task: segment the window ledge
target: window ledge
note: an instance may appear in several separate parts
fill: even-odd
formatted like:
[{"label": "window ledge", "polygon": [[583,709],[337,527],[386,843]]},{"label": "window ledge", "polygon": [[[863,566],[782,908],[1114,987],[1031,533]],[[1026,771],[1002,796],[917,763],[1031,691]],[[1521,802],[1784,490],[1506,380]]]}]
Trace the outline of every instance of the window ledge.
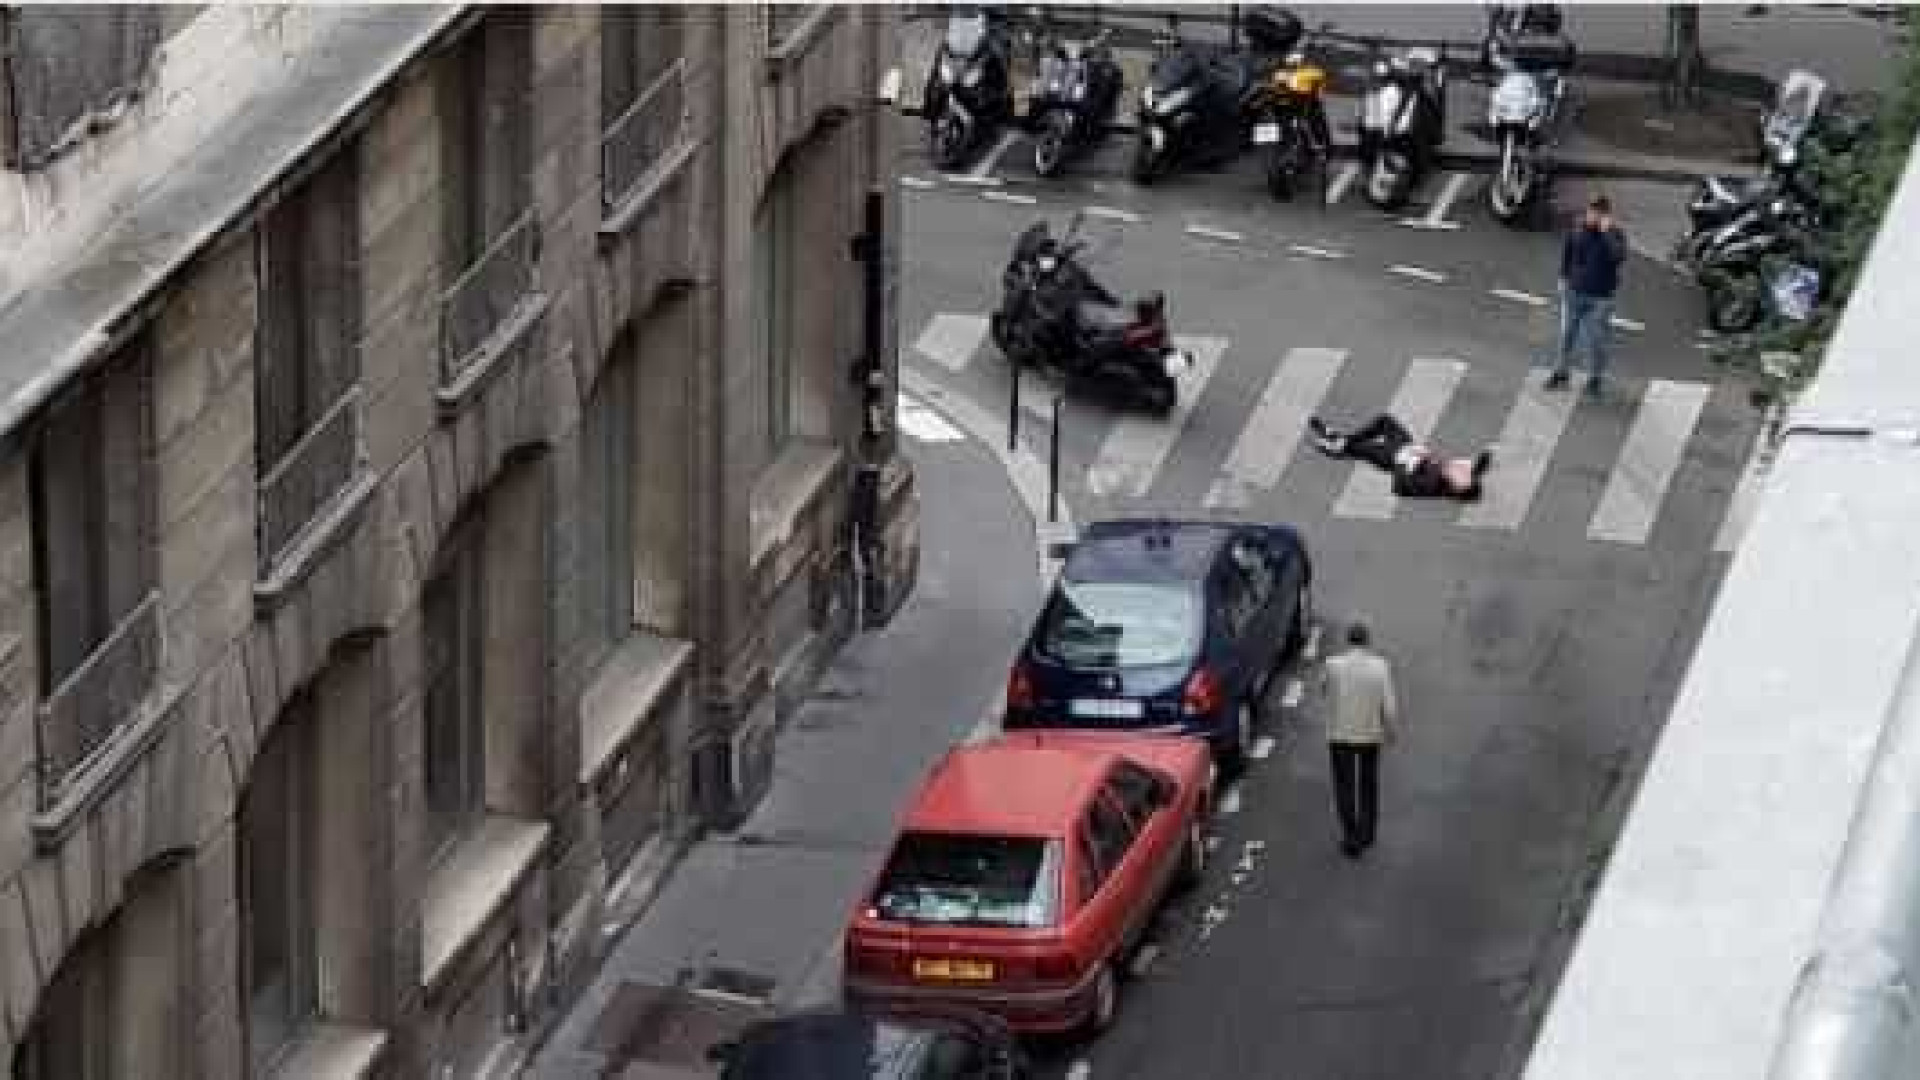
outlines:
[{"label": "window ledge", "polygon": [[814,4],[810,12],[777,43],[768,48],[766,55],[769,76],[777,80],[785,68],[807,54],[829,25],[840,13],[840,6],[832,4]]},{"label": "window ledge", "polygon": [[384,1030],[330,1023],[317,1024],[302,1032],[296,1044],[272,1070],[273,1080],[366,1080],[386,1048],[390,1036]]},{"label": "window ledge", "polygon": [[520,356],[519,345],[545,314],[550,305],[550,298],[542,292],[532,292],[522,299],[508,319],[489,336],[478,355],[451,381],[435,390],[435,395],[443,421],[459,415],[475,397],[509,365],[504,361]]},{"label": "window ledge", "polygon": [[795,520],[841,463],[842,453],[837,447],[816,443],[797,443],[785,451],[767,470],[756,483],[750,507],[751,566],[755,568],[791,534]]},{"label": "window ledge", "polygon": [[109,793],[162,735],[176,706],[184,694],[184,685],[168,684],[154,688],[139,708],[141,714],[109,738],[107,747],[68,780],[57,803],[33,815],[30,826],[38,849],[43,853],[54,853],[85,819],[88,812]]},{"label": "window ledge", "polygon": [[608,657],[580,698],[581,759],[578,781],[583,785],[593,785],[650,714],[673,681],[686,667],[694,647],[687,641],[636,631]]},{"label": "window ledge", "polygon": [[438,988],[454,961],[521,884],[538,858],[550,832],[549,824],[487,813],[470,834],[457,841],[453,852],[428,874],[422,905],[422,986],[430,992]]},{"label": "window ledge", "polygon": [[664,155],[662,160],[638,179],[629,190],[621,195],[597,228],[598,245],[601,251],[605,252],[631,231],[664,190],[681,174],[692,160],[700,143],[689,137],[681,141]]},{"label": "window ledge", "polygon": [[270,616],[284,604],[294,589],[302,583],[325,556],[334,550],[358,520],[378,487],[378,478],[368,469],[362,466],[334,498],[328,501],[302,531],[299,537],[271,567],[266,577],[255,584],[253,592],[256,616]]}]

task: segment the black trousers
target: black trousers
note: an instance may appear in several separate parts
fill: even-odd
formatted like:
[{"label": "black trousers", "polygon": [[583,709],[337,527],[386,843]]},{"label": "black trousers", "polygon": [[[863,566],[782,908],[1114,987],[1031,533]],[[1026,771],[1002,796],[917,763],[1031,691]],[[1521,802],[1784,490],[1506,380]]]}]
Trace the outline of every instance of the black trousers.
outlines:
[{"label": "black trousers", "polygon": [[1366,846],[1372,844],[1375,837],[1378,801],[1378,771],[1379,745],[1329,742],[1337,811],[1344,839],[1350,843]]},{"label": "black trousers", "polygon": [[1382,413],[1343,438],[1343,452],[1348,456],[1362,460],[1390,473],[1396,470],[1395,455],[1414,440],[1411,434],[1393,415]]}]

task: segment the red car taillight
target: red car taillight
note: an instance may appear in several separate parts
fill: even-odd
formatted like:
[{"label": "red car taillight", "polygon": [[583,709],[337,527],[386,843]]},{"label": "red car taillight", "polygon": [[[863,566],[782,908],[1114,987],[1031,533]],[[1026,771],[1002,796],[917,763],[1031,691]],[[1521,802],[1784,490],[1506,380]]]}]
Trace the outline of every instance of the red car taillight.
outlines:
[{"label": "red car taillight", "polygon": [[872,977],[899,976],[902,967],[897,951],[865,946],[853,941],[848,941],[844,956],[846,969],[849,975]]},{"label": "red car taillight", "polygon": [[1189,678],[1183,691],[1182,710],[1189,715],[1205,715],[1216,711],[1221,703],[1218,685],[1208,668],[1202,667]]},{"label": "red car taillight", "polygon": [[1018,709],[1031,709],[1035,703],[1035,692],[1033,681],[1025,663],[1021,662],[1015,665],[1009,676],[1006,692],[1006,706],[1009,710]]}]

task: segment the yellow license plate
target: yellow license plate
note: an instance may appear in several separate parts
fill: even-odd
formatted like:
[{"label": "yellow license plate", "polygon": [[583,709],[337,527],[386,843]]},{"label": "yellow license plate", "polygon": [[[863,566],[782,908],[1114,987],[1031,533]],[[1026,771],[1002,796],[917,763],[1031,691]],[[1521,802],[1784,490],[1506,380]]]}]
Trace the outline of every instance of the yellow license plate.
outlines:
[{"label": "yellow license plate", "polygon": [[987,981],[995,978],[995,966],[990,962],[960,959],[915,958],[913,971],[916,978],[954,981]]}]

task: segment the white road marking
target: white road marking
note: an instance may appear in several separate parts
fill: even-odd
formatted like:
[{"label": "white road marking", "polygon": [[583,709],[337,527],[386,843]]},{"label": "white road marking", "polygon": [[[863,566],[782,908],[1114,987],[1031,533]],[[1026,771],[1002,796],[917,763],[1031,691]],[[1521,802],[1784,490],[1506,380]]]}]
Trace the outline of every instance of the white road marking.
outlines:
[{"label": "white road marking", "polygon": [[1447,213],[1470,178],[1467,173],[1451,173],[1440,194],[1421,221],[1423,227],[1433,229],[1445,228],[1450,225],[1456,229],[1459,223],[1447,221]]},{"label": "white road marking", "polygon": [[1504,288],[1491,288],[1488,293],[1494,297],[1518,302],[1534,306],[1544,306],[1550,303],[1548,298],[1522,291]]},{"label": "white road marking", "polygon": [[983,177],[992,174],[1000,159],[1017,139],[1017,132],[1010,130],[1005,132],[993,148],[968,170],[968,176]]},{"label": "white road marking", "polygon": [[1243,234],[1229,230],[1219,229],[1208,226],[1189,223],[1184,229],[1188,234],[1205,238],[1228,242],[1238,243],[1244,240]]},{"label": "white road marking", "polygon": [[1061,386],[1051,372],[1026,369],[1021,374],[1022,382],[1020,399],[1022,411],[1035,421],[1045,424],[1052,423],[1052,410],[1054,398],[1062,393]]},{"label": "white road marking", "polygon": [[1328,187],[1325,197],[1328,206],[1339,202],[1358,176],[1359,166],[1358,162],[1349,161],[1343,165]]},{"label": "white road marking", "polygon": [[1254,489],[1270,489],[1276,485],[1301,441],[1310,416],[1326,394],[1348,354],[1346,350],[1304,347],[1292,349],[1274,370],[1254,410],[1242,428],[1212,487],[1207,492],[1202,503],[1209,509],[1231,508],[1243,509],[1250,504]]},{"label": "white road marking", "polygon": [[937,412],[921,404],[903,393],[897,407],[897,422],[900,429],[910,437],[925,443],[947,443],[965,440],[965,435]]},{"label": "white road marking", "polygon": [[1304,645],[1302,655],[1305,660],[1312,661],[1317,658],[1321,641],[1322,627],[1316,623],[1310,627],[1307,639]]},{"label": "white road marking", "polygon": [[[1465,362],[1448,359],[1415,359],[1411,363],[1387,410],[1404,424],[1416,442],[1425,442],[1455,390],[1466,368]],[[1388,473],[1364,462],[1357,462],[1344,489],[1333,510],[1335,516],[1346,518],[1369,518],[1383,520],[1393,517],[1399,498],[1393,494]]]},{"label": "white road marking", "polygon": [[998,187],[1004,183],[1003,179],[997,176],[993,176],[951,173],[942,173],[939,178],[945,182],[951,184],[971,185],[991,187]]},{"label": "white road marking", "polygon": [[989,740],[1001,734],[1001,725],[1003,714],[1003,698],[996,693],[982,710],[981,716],[969,730],[963,741],[968,745],[975,745]]},{"label": "white road marking", "polygon": [[1637,332],[1644,331],[1646,327],[1644,323],[1617,315],[1610,316],[1610,324],[1615,328]]},{"label": "white road marking", "polygon": [[1258,760],[1264,760],[1270,757],[1276,745],[1276,740],[1271,736],[1262,736],[1249,748],[1249,757]]},{"label": "white road marking", "polygon": [[1092,1073],[1091,1064],[1085,1058],[1074,1060],[1067,1069],[1064,1075],[1064,1080],[1089,1080]]},{"label": "white road marking", "polygon": [[1140,214],[1118,208],[1101,205],[1090,205],[1083,208],[1084,213],[1088,216],[1108,219],[1131,223],[1136,223],[1142,220]]},{"label": "white road marking", "polygon": [[1727,514],[1713,544],[1713,551],[1725,553],[1734,551],[1739,544],[1750,522],[1765,485],[1768,465],[1764,451],[1766,439],[1764,432],[1756,439],[1740,478],[1730,499]]},{"label": "white road marking", "polygon": [[1176,338],[1176,346],[1193,354],[1195,364],[1178,381],[1178,400],[1171,414],[1163,419],[1129,413],[1111,425],[1095,461],[1087,471],[1087,487],[1096,496],[1115,494],[1135,498],[1144,497],[1174,444],[1186,427],[1196,402],[1200,399],[1227,345],[1227,339],[1207,336],[1183,336]]},{"label": "white road marking", "polygon": [[1135,953],[1131,966],[1132,975],[1136,978],[1143,977],[1149,972],[1160,953],[1160,948],[1157,943],[1149,942],[1142,945]]},{"label": "white road marking", "polygon": [[1241,793],[1239,788],[1236,784],[1221,795],[1217,808],[1217,812],[1222,815],[1236,815],[1241,808]]},{"label": "white road marking", "polygon": [[923,190],[937,187],[936,182],[919,177],[902,175],[899,179],[902,185],[906,187]]},{"label": "white road marking", "polygon": [[1217,850],[1220,846],[1222,841],[1220,836],[1216,835],[1206,837],[1205,845],[1209,851]]},{"label": "white road marking", "polygon": [[1434,283],[1442,283],[1446,281],[1446,274],[1428,269],[1404,264],[1395,264],[1388,267],[1389,272]]},{"label": "white road marking", "polygon": [[987,200],[1020,205],[1033,205],[1037,203],[1037,198],[1031,195],[1012,193],[996,190],[988,190],[981,193],[982,197]]},{"label": "white road marking", "polygon": [[1693,343],[1693,347],[1697,350],[1705,352],[1711,352],[1720,347],[1718,341],[1697,341]]},{"label": "white road marking", "polygon": [[1282,700],[1283,707],[1289,709],[1296,709],[1300,706],[1304,693],[1304,685],[1301,679],[1295,678],[1289,681],[1283,693]]},{"label": "white road marking", "polygon": [[1337,250],[1319,246],[1294,243],[1289,243],[1288,250],[1293,253],[1326,259],[1337,259],[1345,257],[1345,253]]},{"label": "white road marking", "polygon": [[1425,231],[1459,231],[1463,226],[1459,221],[1429,221],[1425,219],[1413,218],[1400,218],[1397,223],[1405,227]]},{"label": "white road marking", "polygon": [[1679,464],[1687,442],[1712,388],[1705,383],[1651,380],[1588,529],[1589,538],[1631,545],[1643,544],[1650,533],[1665,492]]},{"label": "white road marking", "polygon": [[898,65],[889,68],[883,77],[879,89],[879,99],[892,105],[898,102],[903,82],[903,73]]},{"label": "white road marking", "polygon": [[914,345],[915,351],[953,371],[960,371],[968,365],[988,334],[988,320],[982,316],[941,311],[932,317]]},{"label": "white road marking", "polygon": [[1558,441],[1562,437],[1576,401],[1571,394],[1545,392],[1546,369],[1530,368],[1498,438],[1493,464],[1484,483],[1481,501],[1464,507],[1458,517],[1458,524],[1469,527],[1514,530],[1523,522]]}]

